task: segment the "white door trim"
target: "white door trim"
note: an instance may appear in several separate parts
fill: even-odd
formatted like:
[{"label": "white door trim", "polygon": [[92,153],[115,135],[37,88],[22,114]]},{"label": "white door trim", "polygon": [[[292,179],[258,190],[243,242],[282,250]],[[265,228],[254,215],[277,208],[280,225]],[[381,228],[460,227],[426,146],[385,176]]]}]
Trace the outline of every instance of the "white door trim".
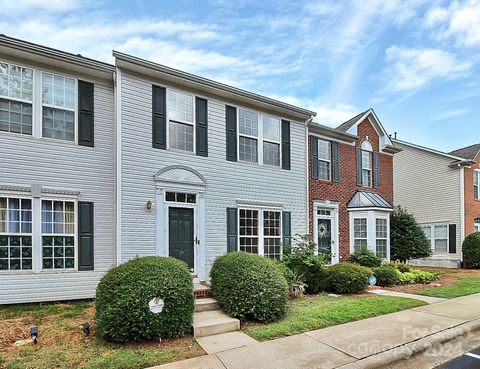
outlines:
[{"label": "white door trim", "polygon": [[[332,222],[331,226],[332,250],[332,264],[336,264],[339,263],[339,204],[336,202],[329,201],[315,200],[313,203],[314,239],[315,244],[317,244],[318,236],[318,219],[329,218]],[[318,209],[323,209],[331,211],[331,216],[318,215]],[[316,252],[318,254],[318,244]]]}]

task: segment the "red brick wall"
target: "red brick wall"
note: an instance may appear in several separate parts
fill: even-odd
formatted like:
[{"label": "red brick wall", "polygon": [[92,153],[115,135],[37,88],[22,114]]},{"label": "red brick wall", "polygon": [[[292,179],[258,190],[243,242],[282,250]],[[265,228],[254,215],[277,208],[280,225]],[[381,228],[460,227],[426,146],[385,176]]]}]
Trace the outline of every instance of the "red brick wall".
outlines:
[{"label": "red brick wall", "polygon": [[477,164],[471,166],[471,168],[464,168],[464,189],[465,197],[464,195],[465,207],[465,236],[467,236],[474,231],[474,227],[473,223],[475,218],[480,218],[480,200],[474,200],[473,179],[473,175],[474,169],[480,169],[480,154],[476,157]]},{"label": "red brick wall", "polygon": [[380,179],[379,188],[366,188],[357,186],[356,181],[356,147],[361,146],[362,141],[368,138],[376,152],[379,148],[379,137],[371,123],[366,119],[358,125],[358,130],[357,134],[359,138],[355,146],[341,143],[339,145],[339,157],[340,179],[339,183],[314,179],[311,176],[311,147],[309,142],[309,206],[310,222],[309,226],[310,232],[313,236],[313,200],[327,200],[334,201],[339,203],[339,245],[340,261],[345,261],[350,253],[349,228],[349,214],[347,210],[347,206],[357,190],[370,190],[380,193],[389,203],[393,204],[393,157],[385,154],[380,154]]}]

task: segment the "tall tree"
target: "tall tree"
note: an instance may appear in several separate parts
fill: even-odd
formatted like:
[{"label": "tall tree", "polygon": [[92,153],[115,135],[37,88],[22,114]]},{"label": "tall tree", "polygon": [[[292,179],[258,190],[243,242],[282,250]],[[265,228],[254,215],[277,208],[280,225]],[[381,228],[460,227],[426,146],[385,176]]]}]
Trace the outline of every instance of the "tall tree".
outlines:
[{"label": "tall tree", "polygon": [[431,256],[432,253],[431,246],[423,231],[416,221],[413,215],[409,213],[398,205],[391,214],[390,221],[390,229],[391,235],[390,239],[391,243],[391,259],[405,262],[410,259],[416,259]]}]

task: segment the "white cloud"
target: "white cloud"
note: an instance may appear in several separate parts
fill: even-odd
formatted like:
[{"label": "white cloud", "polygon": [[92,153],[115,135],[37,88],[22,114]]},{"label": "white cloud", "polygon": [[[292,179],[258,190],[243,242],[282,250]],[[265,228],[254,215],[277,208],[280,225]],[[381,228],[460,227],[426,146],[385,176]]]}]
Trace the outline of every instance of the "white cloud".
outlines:
[{"label": "white cloud", "polygon": [[452,53],[437,49],[417,49],[401,48],[397,46],[391,46],[386,51],[386,62],[390,64],[385,74],[388,81],[387,86],[387,90],[396,91],[411,91],[419,88],[436,79],[451,79],[467,75],[473,67],[472,63],[468,61],[460,61]]},{"label": "white cloud", "polygon": [[438,114],[434,115],[431,119],[432,122],[437,121],[439,121],[458,116],[470,113],[470,109],[458,109],[454,110],[450,110],[444,111]]},{"label": "white cloud", "polygon": [[79,7],[83,4],[85,5],[86,1],[76,0],[17,0],[13,1],[9,0],[4,0],[0,7],[0,14],[10,15],[9,16],[35,12],[45,10],[50,11],[53,9],[57,12],[63,12],[75,9]]},{"label": "white cloud", "polygon": [[470,47],[480,45],[480,0],[468,0],[463,2],[455,1],[451,2],[447,7],[437,7],[427,12],[425,19],[425,23],[427,27],[431,28],[432,32],[432,36],[436,39],[441,41],[454,40],[457,45]]}]

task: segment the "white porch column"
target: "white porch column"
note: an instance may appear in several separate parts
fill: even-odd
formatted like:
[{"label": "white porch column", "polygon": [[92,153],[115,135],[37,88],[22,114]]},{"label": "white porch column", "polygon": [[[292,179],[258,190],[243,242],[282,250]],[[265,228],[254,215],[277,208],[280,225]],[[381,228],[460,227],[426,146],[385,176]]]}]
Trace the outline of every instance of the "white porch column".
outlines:
[{"label": "white porch column", "polygon": [[168,247],[167,243],[165,239],[167,221],[166,217],[164,191],[160,189],[156,189],[156,204],[155,208],[156,216],[156,222],[155,227],[156,231],[155,238],[156,246],[155,244],[156,255],[161,256],[168,256]]},{"label": "white porch column", "polygon": [[207,277],[206,272],[206,215],[205,196],[205,192],[199,192],[198,195],[197,213],[198,231],[198,237],[201,244],[194,246],[197,247],[198,277],[202,280],[206,280]]}]

